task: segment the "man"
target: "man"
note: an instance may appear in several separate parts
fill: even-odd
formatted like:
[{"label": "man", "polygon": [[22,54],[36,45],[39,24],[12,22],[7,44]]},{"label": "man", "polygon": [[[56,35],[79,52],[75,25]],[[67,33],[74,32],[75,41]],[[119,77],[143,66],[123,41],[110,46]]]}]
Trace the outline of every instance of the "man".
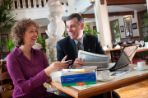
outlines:
[{"label": "man", "polygon": [[[63,57],[67,55],[67,60],[71,60],[75,63],[73,65],[77,66],[76,67],[80,65],[80,66],[84,64],[85,63],[81,60],[77,58],[78,54],[78,45],[76,44],[80,43],[79,48],[85,51],[86,51],[99,54],[104,54],[104,52],[99,42],[97,37],[90,35],[84,35],[83,33],[84,27],[84,23],[83,19],[80,14],[76,13],[74,13],[72,14],[66,18],[66,27],[68,35],[68,36],[61,40],[57,42],[57,58],[60,62],[61,61]],[[113,92],[112,95],[113,93],[113,98],[120,98],[117,93]],[[103,97],[107,95],[106,93],[104,94],[102,94],[98,96],[94,96],[97,98],[99,97],[100,98],[105,98]]]},{"label": "man", "polygon": [[[86,51],[100,54],[104,54],[104,51],[103,51],[101,46],[99,42],[98,43],[98,38],[94,36],[90,35],[84,35],[83,33],[84,25],[83,18],[77,13],[73,13],[75,14],[72,14],[66,18],[66,27],[68,35],[69,36],[61,40],[57,43],[57,58],[60,62],[64,56],[67,55],[67,60],[72,60],[74,61],[77,57],[78,51],[77,46],[78,41],[81,45],[80,45],[82,50]],[[78,61],[77,59],[76,61]]]}]

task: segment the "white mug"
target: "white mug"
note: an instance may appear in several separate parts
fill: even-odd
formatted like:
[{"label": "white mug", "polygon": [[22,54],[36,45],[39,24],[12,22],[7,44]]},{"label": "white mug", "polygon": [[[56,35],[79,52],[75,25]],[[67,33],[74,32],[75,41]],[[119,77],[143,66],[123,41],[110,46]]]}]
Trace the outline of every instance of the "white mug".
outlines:
[{"label": "white mug", "polygon": [[145,47],[148,48],[148,42],[145,42]]},{"label": "white mug", "polygon": [[141,62],[137,62],[137,69],[139,70],[143,70],[144,67],[146,63],[144,62],[146,61],[139,61]]},{"label": "white mug", "polygon": [[97,77],[99,77],[99,79],[104,80],[104,81],[109,79],[110,77],[110,71],[108,70],[104,70],[102,71],[97,71]]}]

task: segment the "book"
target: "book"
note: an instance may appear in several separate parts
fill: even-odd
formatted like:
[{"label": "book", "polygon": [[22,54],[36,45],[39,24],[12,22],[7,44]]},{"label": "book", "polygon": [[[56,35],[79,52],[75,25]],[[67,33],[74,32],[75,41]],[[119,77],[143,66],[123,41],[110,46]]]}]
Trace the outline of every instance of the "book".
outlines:
[{"label": "book", "polygon": [[85,85],[96,84],[96,73],[94,72],[86,72],[88,73],[83,73],[68,75],[62,75],[61,78],[61,82],[62,86],[81,86]]}]

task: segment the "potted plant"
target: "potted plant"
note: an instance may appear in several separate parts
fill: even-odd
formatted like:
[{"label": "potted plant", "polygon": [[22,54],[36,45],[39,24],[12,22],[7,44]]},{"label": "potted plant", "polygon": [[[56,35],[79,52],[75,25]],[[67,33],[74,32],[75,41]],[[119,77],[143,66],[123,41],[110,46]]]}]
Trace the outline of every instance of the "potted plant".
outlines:
[{"label": "potted plant", "polygon": [[37,40],[37,43],[41,44],[42,48],[43,51],[46,52],[46,48],[45,39],[43,36],[42,37],[40,33]]},{"label": "potted plant", "polygon": [[[1,49],[5,47],[3,45],[2,47],[2,41],[4,40],[8,40],[6,39],[2,39],[2,35],[6,35],[9,36],[9,34],[10,30],[13,25],[15,21],[14,17],[11,12],[12,12],[12,8],[11,7],[13,0],[0,0],[0,43],[1,41],[0,46],[0,51],[2,54],[3,56],[3,51],[2,50],[4,49]],[[11,45],[6,42],[5,46],[6,48],[7,47]],[[10,48],[7,49],[9,50]],[[8,42],[10,42],[9,40]],[[8,52],[10,51],[8,51],[6,51]]]},{"label": "potted plant", "polygon": [[6,43],[8,51],[9,50],[10,51],[14,48],[14,44],[12,40],[13,39],[8,39]]},{"label": "potted plant", "polygon": [[98,36],[99,32],[96,32],[98,31],[91,28],[89,23],[85,23],[84,26],[84,34],[89,35]]},{"label": "potted plant", "polygon": [[11,12],[12,11],[11,4],[12,6],[12,1],[14,0],[1,0],[0,5],[0,13],[1,11],[0,18],[0,33],[7,33],[11,30],[10,29],[14,23],[15,21],[15,20]]}]

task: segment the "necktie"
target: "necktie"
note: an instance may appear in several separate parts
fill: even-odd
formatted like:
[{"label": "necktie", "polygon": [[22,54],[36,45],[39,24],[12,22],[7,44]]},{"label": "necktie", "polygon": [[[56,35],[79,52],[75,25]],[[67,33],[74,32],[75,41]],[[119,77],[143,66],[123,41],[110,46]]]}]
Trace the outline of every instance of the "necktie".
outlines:
[{"label": "necktie", "polygon": [[82,42],[78,41],[77,46],[77,50],[81,50],[82,48],[81,43]]}]

